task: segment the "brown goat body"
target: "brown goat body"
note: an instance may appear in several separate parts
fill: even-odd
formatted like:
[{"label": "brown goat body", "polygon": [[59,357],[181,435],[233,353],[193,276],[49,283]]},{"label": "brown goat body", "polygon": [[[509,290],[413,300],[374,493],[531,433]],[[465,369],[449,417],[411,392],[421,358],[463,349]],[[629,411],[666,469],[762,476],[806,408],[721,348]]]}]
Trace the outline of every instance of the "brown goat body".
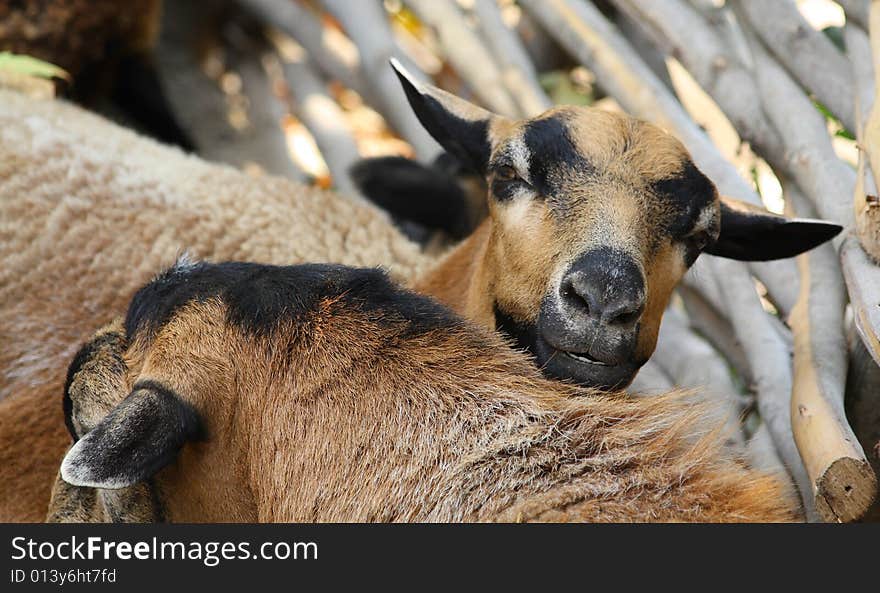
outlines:
[{"label": "brown goat body", "polygon": [[50,512],[51,520],[279,521],[283,522],[462,521],[786,521],[796,519],[798,506],[789,485],[778,477],[750,470],[723,450],[721,433],[701,425],[706,416],[681,393],[637,400],[544,379],[525,354],[510,349],[497,335],[460,318],[431,299],[398,288],[380,271],[339,266],[184,263],[162,274],[135,296],[124,323],[116,323],[96,335],[69,369],[67,421],[78,441],[67,457],[61,473],[70,482],[114,486],[95,489],[58,480]]}]

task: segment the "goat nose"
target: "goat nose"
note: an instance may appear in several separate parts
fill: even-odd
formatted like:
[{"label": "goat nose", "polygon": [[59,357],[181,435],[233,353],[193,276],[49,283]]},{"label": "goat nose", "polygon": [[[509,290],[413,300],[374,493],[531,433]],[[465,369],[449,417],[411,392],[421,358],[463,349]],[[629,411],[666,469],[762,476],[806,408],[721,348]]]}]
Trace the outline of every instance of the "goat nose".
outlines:
[{"label": "goat nose", "polygon": [[625,326],[634,324],[640,319],[644,309],[644,304],[643,300],[637,299],[633,299],[623,302],[615,303],[605,308],[601,318],[608,324]]},{"label": "goat nose", "polygon": [[590,257],[576,263],[564,277],[560,287],[563,313],[571,322],[588,321],[607,326],[615,326],[621,329],[633,326],[640,320],[645,308],[645,294],[643,278],[639,269],[628,261],[617,261],[618,265],[611,269]]},{"label": "goat nose", "polygon": [[640,290],[629,294],[623,294],[606,285],[600,285],[591,281],[587,275],[578,273],[572,273],[564,280],[562,293],[566,308],[571,313],[577,315],[583,315],[608,325],[631,325],[639,320],[644,309],[644,299]]}]

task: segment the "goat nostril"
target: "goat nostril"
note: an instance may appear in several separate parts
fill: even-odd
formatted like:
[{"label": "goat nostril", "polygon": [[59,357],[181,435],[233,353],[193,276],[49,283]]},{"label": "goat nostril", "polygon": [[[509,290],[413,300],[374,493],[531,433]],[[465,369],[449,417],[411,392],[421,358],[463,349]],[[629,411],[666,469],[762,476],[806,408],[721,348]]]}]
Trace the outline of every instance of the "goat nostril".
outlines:
[{"label": "goat nostril", "polygon": [[576,289],[572,284],[568,284],[564,289],[562,294],[564,299],[572,309],[580,312],[589,315],[595,307],[591,306],[590,300],[589,296]]},{"label": "goat nostril", "polygon": [[634,323],[639,320],[645,308],[641,305],[634,308],[628,307],[620,309],[608,316],[608,323],[615,325],[629,325]]}]

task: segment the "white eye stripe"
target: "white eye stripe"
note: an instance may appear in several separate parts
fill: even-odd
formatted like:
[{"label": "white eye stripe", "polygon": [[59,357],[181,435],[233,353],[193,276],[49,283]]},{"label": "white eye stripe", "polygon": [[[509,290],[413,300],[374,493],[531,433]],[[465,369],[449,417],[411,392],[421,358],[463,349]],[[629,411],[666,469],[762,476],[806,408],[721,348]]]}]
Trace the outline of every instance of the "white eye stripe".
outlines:
[{"label": "white eye stripe", "polygon": [[508,147],[512,164],[518,175],[528,183],[532,183],[529,174],[531,154],[522,137],[520,136],[513,140]]},{"label": "white eye stripe", "polygon": [[713,203],[703,208],[698,217],[693,227],[693,231],[702,231],[711,229],[715,217],[716,211]]}]

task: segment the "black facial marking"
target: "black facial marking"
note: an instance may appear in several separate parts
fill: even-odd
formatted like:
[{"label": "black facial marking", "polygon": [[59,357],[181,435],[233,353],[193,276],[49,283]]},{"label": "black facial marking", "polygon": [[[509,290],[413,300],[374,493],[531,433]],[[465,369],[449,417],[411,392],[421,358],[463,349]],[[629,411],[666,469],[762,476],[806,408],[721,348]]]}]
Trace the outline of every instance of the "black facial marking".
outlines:
[{"label": "black facial marking", "polygon": [[[108,332],[100,335],[86,343],[78,350],[68,368],[64,389],[62,402],[65,424],[74,442],[79,439],[73,424],[73,404],[70,394],[70,388],[75,376],[81,369],[83,365],[94,357],[100,349],[106,346],[116,350],[122,351],[120,343],[125,337],[113,332]],[[113,363],[119,365],[118,371],[121,375],[126,370],[124,361],[119,356],[113,355]]]},{"label": "black facial marking", "polygon": [[676,238],[681,238],[692,229],[696,219],[706,206],[712,203],[716,198],[716,190],[714,185],[692,162],[688,161],[679,174],[675,177],[654,182],[651,186],[653,193],[660,199],[671,203],[672,211],[676,213],[669,222],[668,231]]},{"label": "black facial marking", "polygon": [[400,288],[382,270],[329,264],[310,264],[294,266],[274,266],[251,263],[231,262],[214,264],[202,262],[194,264],[172,267],[136,293],[131,303],[125,323],[127,335],[132,336],[144,331],[152,335],[173,317],[178,309],[190,302],[202,302],[217,297],[227,305],[228,321],[256,334],[268,335],[284,320],[298,321],[316,308],[322,299],[332,298],[359,311],[378,323],[405,323],[404,335],[415,335],[439,328],[461,325],[462,320],[436,301]]},{"label": "black facial marking", "polygon": [[516,347],[523,350],[530,351],[535,341],[536,331],[534,324],[523,323],[515,320],[506,313],[501,310],[496,303],[494,306],[494,314],[496,322],[496,329],[514,340]]},{"label": "black facial marking", "polygon": [[582,172],[591,170],[591,166],[578,150],[572,139],[567,124],[559,117],[549,117],[549,118],[532,121],[526,124],[523,138],[530,155],[530,168],[529,173],[530,181],[540,195],[549,196],[559,191],[556,172],[566,169]]}]

